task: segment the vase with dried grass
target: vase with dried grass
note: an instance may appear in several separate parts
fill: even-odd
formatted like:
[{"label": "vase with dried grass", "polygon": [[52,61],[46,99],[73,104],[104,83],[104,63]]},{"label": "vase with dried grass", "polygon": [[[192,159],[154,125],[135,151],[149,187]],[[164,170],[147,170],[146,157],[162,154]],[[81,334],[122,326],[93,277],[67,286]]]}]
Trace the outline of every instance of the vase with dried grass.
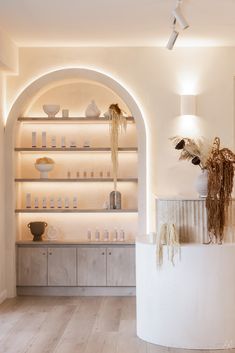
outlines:
[{"label": "vase with dried grass", "polygon": [[197,165],[200,167],[201,171],[196,180],[195,186],[200,198],[201,197],[204,198],[207,196],[208,176],[206,165],[206,162],[210,153],[211,148],[208,142],[204,139],[198,139],[184,138],[179,136],[171,137],[176,150],[182,150],[180,155],[179,160],[191,160],[192,165]]},{"label": "vase with dried grass", "polygon": [[110,135],[111,153],[111,157],[113,169],[113,174],[114,190],[110,194],[110,208],[115,209],[121,209],[121,193],[117,189],[118,167],[118,150],[119,134],[125,132],[127,125],[127,121],[124,113],[117,104],[111,104],[107,113],[104,115],[109,118],[110,126]]},{"label": "vase with dried grass", "polygon": [[210,244],[215,238],[215,242],[221,244],[224,236],[224,229],[227,218],[228,207],[231,201],[231,197],[233,188],[235,154],[227,148],[220,149],[220,139],[216,136],[213,143],[211,146],[201,140],[196,141],[188,138],[184,138],[178,136],[171,138],[177,150],[182,150],[179,160],[190,160],[195,165],[199,165],[204,173],[206,172],[208,176],[208,182],[206,198],[207,222],[209,241]]}]

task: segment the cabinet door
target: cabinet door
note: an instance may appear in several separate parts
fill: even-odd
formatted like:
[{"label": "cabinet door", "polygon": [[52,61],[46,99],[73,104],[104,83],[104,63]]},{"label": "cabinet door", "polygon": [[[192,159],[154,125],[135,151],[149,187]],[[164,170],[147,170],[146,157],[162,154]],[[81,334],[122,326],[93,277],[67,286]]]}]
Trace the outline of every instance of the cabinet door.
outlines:
[{"label": "cabinet door", "polygon": [[78,286],[106,286],[106,249],[98,247],[96,248],[87,247],[82,247],[77,249],[77,280]]},{"label": "cabinet door", "polygon": [[135,286],[135,247],[122,247],[115,247],[107,249],[107,286]]},{"label": "cabinet door", "polygon": [[39,247],[18,247],[18,270],[17,268],[18,279],[17,284],[20,286],[47,286],[47,248]]},{"label": "cabinet door", "polygon": [[68,248],[59,246],[61,247],[56,247],[48,248],[48,286],[76,286],[76,248]]}]

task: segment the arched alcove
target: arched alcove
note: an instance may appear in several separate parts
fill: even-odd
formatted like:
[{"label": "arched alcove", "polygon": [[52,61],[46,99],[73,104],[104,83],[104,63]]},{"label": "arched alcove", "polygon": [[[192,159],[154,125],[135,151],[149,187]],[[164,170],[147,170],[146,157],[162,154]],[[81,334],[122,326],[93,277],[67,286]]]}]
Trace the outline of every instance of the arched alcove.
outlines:
[{"label": "arched alcove", "polygon": [[15,208],[14,161],[14,151],[15,135],[18,117],[24,114],[32,103],[33,99],[35,101],[40,95],[51,87],[59,86],[61,82],[66,80],[69,82],[80,80],[95,82],[106,87],[117,94],[125,103],[131,114],[135,118],[137,130],[138,148],[138,177],[139,181],[138,194],[138,209],[139,213],[138,222],[138,234],[146,233],[147,215],[147,206],[146,197],[147,199],[146,184],[147,167],[146,160],[146,129],[142,114],[135,100],[125,88],[112,78],[99,72],[87,69],[72,68],[55,71],[47,74],[37,79],[24,89],[13,105],[8,117],[5,131],[6,161],[6,214],[6,246],[8,277],[8,296],[15,296],[15,233],[16,235]]}]

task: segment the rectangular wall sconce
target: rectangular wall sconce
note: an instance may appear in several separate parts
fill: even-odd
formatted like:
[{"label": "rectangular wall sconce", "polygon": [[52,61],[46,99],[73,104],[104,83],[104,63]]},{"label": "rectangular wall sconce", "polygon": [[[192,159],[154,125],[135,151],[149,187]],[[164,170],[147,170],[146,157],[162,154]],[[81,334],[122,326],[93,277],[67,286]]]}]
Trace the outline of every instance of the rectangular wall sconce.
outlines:
[{"label": "rectangular wall sconce", "polygon": [[196,115],[196,96],[194,95],[181,95],[181,115]]}]

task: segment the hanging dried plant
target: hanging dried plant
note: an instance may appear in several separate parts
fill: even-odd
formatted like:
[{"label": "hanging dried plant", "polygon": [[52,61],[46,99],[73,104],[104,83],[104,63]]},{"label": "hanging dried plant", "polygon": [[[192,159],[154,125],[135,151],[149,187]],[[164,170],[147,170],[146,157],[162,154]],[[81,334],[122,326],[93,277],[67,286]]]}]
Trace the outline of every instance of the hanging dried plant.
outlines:
[{"label": "hanging dried plant", "polygon": [[217,241],[221,243],[223,239],[223,235],[227,214],[228,207],[231,200],[231,197],[233,186],[234,171],[235,155],[232,151],[226,148],[220,149],[220,140],[217,136],[214,140],[213,147],[210,155],[206,163],[206,167],[208,171],[208,193],[206,201],[208,228],[211,243],[213,234]]},{"label": "hanging dried plant", "polygon": [[127,123],[126,117],[124,115],[122,111],[119,107],[118,104],[111,104],[109,108],[108,113],[107,115],[110,121],[110,129],[111,151],[111,156],[113,168],[113,172],[114,188],[115,192],[117,190],[117,186],[118,166],[118,142],[119,134],[120,132],[124,132],[126,131]]},{"label": "hanging dried plant", "polygon": [[179,234],[174,224],[169,223],[165,223],[161,225],[160,231],[157,236],[156,243],[156,254],[157,266],[160,267],[163,263],[163,245],[167,245],[167,248],[168,260],[171,261],[172,265],[174,265],[174,259],[176,254],[178,254],[180,259],[180,245]]}]

